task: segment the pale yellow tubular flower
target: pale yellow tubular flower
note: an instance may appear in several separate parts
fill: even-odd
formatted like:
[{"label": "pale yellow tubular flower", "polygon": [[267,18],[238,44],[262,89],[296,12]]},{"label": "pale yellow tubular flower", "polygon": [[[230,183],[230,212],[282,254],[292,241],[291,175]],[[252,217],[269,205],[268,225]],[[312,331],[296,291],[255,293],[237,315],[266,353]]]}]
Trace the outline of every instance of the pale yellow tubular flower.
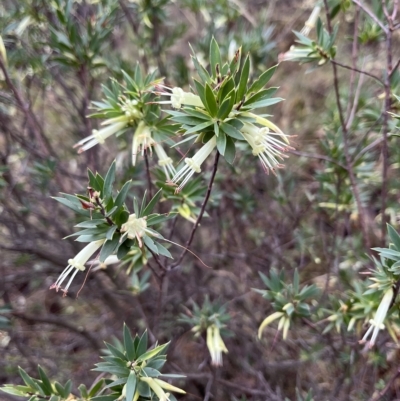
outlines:
[{"label": "pale yellow tubular flower", "polygon": [[161,386],[156,382],[154,378],[146,377],[140,377],[140,380],[147,383],[151,389],[152,389],[159,399],[159,401],[169,401],[169,398],[167,393],[165,393]]},{"label": "pale yellow tubular flower", "polygon": [[300,33],[304,35],[304,36],[308,36],[310,32],[315,26],[319,16],[321,9],[321,7],[318,3],[314,8],[309,18],[305,23],[305,25],[301,31]]},{"label": "pale yellow tubular flower", "polygon": [[187,392],[162,380],[157,378],[154,378],[154,381],[162,388],[166,390],[175,392],[183,394],[187,394],[185,393]]},{"label": "pale yellow tubular flower", "polygon": [[136,217],[136,214],[132,214],[128,217],[128,221],[122,225],[121,230],[124,234],[121,238],[120,243],[127,237],[130,239],[137,239],[140,249],[143,245],[142,241],[142,237],[147,234],[149,235],[153,235],[152,231],[147,229],[147,222],[145,217],[139,218]]},{"label": "pale yellow tubular flower", "polygon": [[287,317],[286,316],[285,322],[283,328],[283,339],[286,340],[287,338],[288,331],[290,327],[290,323],[291,323],[289,318]]},{"label": "pale yellow tubular flower", "polygon": [[135,166],[136,162],[137,154],[140,152],[143,158],[145,150],[150,149],[151,153],[151,148],[156,143],[152,137],[150,129],[142,120],[138,125],[133,137],[132,146],[132,165]]},{"label": "pale yellow tubular flower", "polygon": [[369,342],[369,348],[373,347],[380,330],[382,330],[385,328],[384,321],[392,301],[394,295],[394,291],[391,287],[390,289],[386,291],[376,312],[374,318],[369,321],[370,326],[362,339],[359,343],[365,343],[369,337],[372,332],[371,340],[370,338]]},{"label": "pale yellow tubular flower", "polygon": [[[65,287],[62,291],[66,294],[75,276],[79,271],[83,271],[86,269],[85,265],[93,254],[105,243],[105,239],[100,240],[91,242],[87,245],[73,258],[68,260],[68,265],[61,274],[57,280],[49,289],[56,289],[57,292],[60,289],[61,285],[68,276],[73,272],[69,281]],[[75,270],[73,273],[74,268]]]},{"label": "pale yellow tubular flower", "polygon": [[0,36],[0,56],[3,60],[5,66],[7,66],[7,55],[5,46],[1,34]]},{"label": "pale yellow tubular flower", "polygon": [[212,366],[223,366],[222,352],[227,353],[228,351],[221,337],[220,333],[220,329],[214,324],[207,328],[207,346],[209,350],[211,356]]},{"label": "pale yellow tubular flower", "polygon": [[158,101],[157,104],[170,104],[173,108],[178,109],[182,108],[182,106],[192,106],[204,108],[204,106],[199,96],[192,93],[183,91],[182,89],[178,87],[170,88],[166,86],[162,85],[157,85],[156,90],[159,95],[164,96],[169,96],[171,100],[163,101]]},{"label": "pale yellow tubular flower", "polygon": [[258,338],[261,338],[263,329],[271,323],[277,319],[281,318],[284,314],[283,312],[275,312],[264,319],[260,326],[258,330]]},{"label": "pale yellow tubular flower", "polygon": [[185,158],[185,166],[179,170],[171,180],[171,184],[176,184],[181,181],[181,182],[175,192],[179,192],[184,186],[188,182],[195,172],[200,173],[202,164],[211,153],[216,146],[216,137],[214,136],[204,145],[200,148],[192,158]]},{"label": "pale yellow tubular flower", "polygon": [[120,116],[112,123],[108,124],[108,119],[105,122],[107,126],[99,130],[93,129],[91,135],[83,139],[74,145],[74,148],[78,147],[78,153],[81,153],[99,144],[104,144],[106,139],[114,134],[115,134],[123,129],[127,126],[129,122],[129,118],[125,116]]},{"label": "pale yellow tubular flower", "polygon": [[243,113],[244,116],[247,116],[255,119],[257,123],[268,128],[277,134],[279,134],[286,143],[289,144],[289,141],[290,135],[284,134],[282,130],[272,122],[266,118],[262,117],[250,112]]}]

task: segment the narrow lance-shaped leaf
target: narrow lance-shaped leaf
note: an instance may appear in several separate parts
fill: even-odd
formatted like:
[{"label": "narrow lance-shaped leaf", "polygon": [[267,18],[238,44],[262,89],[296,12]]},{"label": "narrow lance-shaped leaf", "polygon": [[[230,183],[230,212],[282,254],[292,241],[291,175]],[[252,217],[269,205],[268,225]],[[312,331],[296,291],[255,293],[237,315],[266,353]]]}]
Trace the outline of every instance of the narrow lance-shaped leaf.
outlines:
[{"label": "narrow lance-shaped leaf", "polygon": [[246,92],[248,79],[249,78],[250,68],[250,62],[249,55],[247,55],[242,70],[236,94],[236,103],[240,102],[243,98]]},{"label": "narrow lance-shaped leaf", "polygon": [[114,160],[109,169],[106,175],[104,182],[103,193],[102,195],[105,201],[105,203],[107,203],[112,194],[112,187],[115,180],[115,176],[116,164],[115,160]]},{"label": "narrow lance-shaped leaf", "polygon": [[219,47],[215,39],[216,38],[212,38],[210,45],[210,53],[209,57],[210,57],[211,72],[213,77],[216,78],[217,74],[217,67],[215,66],[219,65],[220,68],[222,64],[220,52]]}]

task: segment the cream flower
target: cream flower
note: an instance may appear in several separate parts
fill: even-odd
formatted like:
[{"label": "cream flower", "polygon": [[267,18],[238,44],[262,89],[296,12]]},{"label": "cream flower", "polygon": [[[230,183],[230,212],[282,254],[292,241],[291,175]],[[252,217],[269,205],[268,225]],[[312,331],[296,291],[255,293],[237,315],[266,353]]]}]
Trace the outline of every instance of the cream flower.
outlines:
[{"label": "cream flower", "polygon": [[137,239],[140,249],[143,245],[142,240],[143,235],[155,235],[151,230],[147,229],[147,224],[146,217],[138,218],[137,219],[136,214],[131,214],[129,217],[127,222],[123,224],[120,231],[125,233],[121,238],[120,243],[127,237],[130,239]]},{"label": "cream flower", "polygon": [[102,126],[107,126],[99,130],[93,129],[91,135],[83,139],[73,146],[78,148],[78,153],[81,153],[99,144],[104,144],[106,139],[109,137],[125,128],[136,120],[142,118],[142,114],[137,107],[138,103],[136,100],[121,100],[120,107],[124,114],[120,115],[120,116],[108,119],[101,123]]},{"label": "cream flower", "polygon": [[189,180],[195,172],[200,173],[202,164],[205,160],[211,153],[216,146],[216,138],[214,135],[206,144],[202,146],[198,152],[191,158],[185,158],[185,166],[178,171],[174,176],[170,182],[173,184],[177,184],[178,182],[182,181],[176,190],[176,192],[181,191],[184,186]]},{"label": "cream flower", "polygon": [[185,105],[190,106],[200,107],[205,108],[199,96],[195,95],[192,93],[183,91],[182,89],[178,87],[170,88],[166,86],[162,85],[158,85],[156,88],[158,95],[165,96],[169,96],[171,100],[165,101],[158,101],[157,104],[171,104],[172,107],[178,109]]},{"label": "cream flower", "polygon": [[99,144],[104,144],[105,140],[109,137],[125,128],[129,122],[129,118],[125,116],[121,116],[116,118],[110,119],[105,121],[102,125],[108,125],[100,130],[93,129],[91,135],[83,139],[73,146],[74,148],[78,147],[78,153],[81,153]]},{"label": "cream flower", "polygon": [[[292,148],[287,145],[287,136],[282,133],[272,133],[268,127],[259,128],[250,123],[245,123],[241,129],[241,132],[244,138],[252,148],[254,156],[258,156],[267,174],[271,170],[275,175],[275,169],[284,167],[279,160],[283,160],[287,156],[283,153]],[[280,140],[284,137],[284,141]]]},{"label": "cream flower", "polygon": [[319,15],[321,10],[321,6],[318,4],[319,5],[315,6],[309,18],[305,23],[305,25],[301,31],[300,33],[304,35],[304,36],[308,36],[310,32],[315,26]]},{"label": "cream flower", "polygon": [[173,167],[173,162],[171,158],[167,155],[164,149],[160,144],[156,143],[155,142],[154,149],[158,158],[158,165],[163,168],[165,174],[168,180],[172,179],[170,178],[176,175],[176,170],[174,166]]},{"label": "cream flower", "polygon": [[206,341],[211,357],[211,361],[213,366],[222,366],[223,364],[222,353],[229,353],[224,343],[220,334],[220,329],[214,324],[207,328],[207,337]]},{"label": "cream flower", "polygon": [[159,401],[165,401],[169,400],[169,396],[170,394],[165,392],[164,389],[171,391],[178,392],[183,394],[187,394],[186,393],[185,391],[166,382],[162,380],[156,378],[146,377],[140,377],[140,380],[148,384],[149,386],[157,396],[159,399]]},{"label": "cream flower", "polygon": [[382,330],[385,328],[384,321],[393,299],[394,293],[393,289],[391,288],[386,291],[376,312],[374,318],[369,321],[370,326],[362,339],[359,343],[365,343],[371,334],[372,333],[371,339],[369,341],[369,348],[373,347],[380,330]]},{"label": "cream flower", "polygon": [[141,152],[142,157],[144,156],[144,152],[147,148],[152,152],[151,146],[155,145],[155,142],[151,135],[150,128],[142,120],[138,125],[138,126],[133,137],[132,148],[132,165],[135,166],[136,164],[136,158],[138,153]]},{"label": "cream flower", "polygon": [[68,259],[68,265],[61,274],[57,280],[49,289],[56,289],[57,292],[60,289],[61,285],[68,276],[73,272],[71,277],[64,289],[63,288],[64,295],[66,295],[69,287],[78,271],[85,271],[85,265],[90,258],[104,243],[106,239],[101,239],[103,240],[94,241],[90,243],[84,248],[72,259]]}]

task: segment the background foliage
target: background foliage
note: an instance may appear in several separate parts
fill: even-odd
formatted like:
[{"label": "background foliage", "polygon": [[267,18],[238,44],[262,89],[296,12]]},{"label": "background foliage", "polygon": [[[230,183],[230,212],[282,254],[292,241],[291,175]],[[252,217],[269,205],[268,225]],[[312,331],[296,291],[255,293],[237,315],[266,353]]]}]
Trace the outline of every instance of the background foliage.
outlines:
[{"label": "background foliage", "polygon": [[[145,365],[122,371],[111,366],[117,359],[99,362],[99,357],[135,360],[157,342],[170,343],[165,364],[164,350],[151,361],[178,375],[173,383],[188,394],[174,393],[178,399],[281,400],[374,400],[399,398],[399,320],[397,294],[399,286],[399,176],[400,156],[397,132],[400,88],[397,2],[381,1],[270,2],[226,0],[118,0],[81,1],[5,0],[0,6],[0,63],[0,248],[2,253],[0,287],[0,383],[22,384],[43,393],[40,399],[49,399],[55,391],[46,377],[64,384],[57,388],[59,397],[66,398],[70,391],[86,400],[96,396],[107,378],[98,370],[113,373],[120,382],[110,387],[116,396],[146,374]],[[188,243],[213,175],[213,157],[204,162],[201,175],[195,176],[179,194],[165,183],[165,175],[154,154],[138,155],[132,166],[131,145],[133,130],[127,130],[78,155],[72,147],[101,126],[104,109],[99,103],[111,85],[119,96],[118,83],[153,75],[140,89],[129,87],[130,100],[138,101],[146,121],[158,130],[156,140],[164,146],[177,165],[190,146],[170,148],[174,122],[156,121],[159,105],[149,105],[151,80],[163,77],[165,85],[181,87],[188,92],[198,74],[190,57],[189,42],[201,64],[209,66],[209,45],[214,36],[219,44],[222,60],[232,59],[241,45],[243,60],[249,53],[249,76],[251,81],[281,61],[268,86],[280,86],[276,95],[286,100],[263,110],[275,124],[292,137],[284,169],[268,176],[250,150],[236,141],[237,154],[232,165],[221,158],[204,216],[192,239]],[[123,263],[105,264],[98,261],[89,274],[77,274],[65,297],[50,288],[70,260],[83,246],[69,237],[84,215],[99,219],[105,215],[58,193],[80,194],[80,199],[89,203],[87,168],[105,178],[111,165],[115,176],[114,195],[109,188],[104,213],[109,213],[119,231],[125,222],[123,213],[133,213],[134,197],[146,205],[161,187],[155,209],[136,215],[155,219],[157,232],[179,244],[189,244],[194,255],[163,241],[147,245],[146,251],[133,239],[120,253]],[[378,306],[391,290],[386,321],[374,344],[359,344],[371,321],[376,323]],[[208,352],[210,337],[219,334],[224,341],[223,366],[216,367]],[[308,33],[306,22],[315,6],[320,7],[320,19]],[[117,193],[130,179],[125,198],[114,211]],[[51,197],[63,198],[76,205],[69,210]],[[101,193],[102,187],[93,174],[89,185]],[[170,252],[176,263],[163,268]],[[160,396],[143,390],[140,397]],[[18,399],[11,394],[2,393],[2,399]],[[107,341],[108,353],[104,354],[102,341]]]}]

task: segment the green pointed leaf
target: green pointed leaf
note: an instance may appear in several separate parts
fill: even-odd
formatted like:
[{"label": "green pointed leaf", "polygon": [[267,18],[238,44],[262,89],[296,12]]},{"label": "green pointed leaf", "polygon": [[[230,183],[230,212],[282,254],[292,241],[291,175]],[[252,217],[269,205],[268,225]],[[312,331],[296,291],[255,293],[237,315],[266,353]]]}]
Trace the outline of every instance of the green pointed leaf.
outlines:
[{"label": "green pointed leaf", "polygon": [[193,56],[191,57],[196,70],[203,84],[207,83],[211,83],[211,79],[208,73],[204,67],[200,64],[196,56]]},{"label": "green pointed leaf", "polygon": [[242,48],[240,47],[236,52],[230,64],[230,68],[229,66],[232,75],[235,75],[238,71],[240,67],[241,54]]},{"label": "green pointed leaf", "polygon": [[142,372],[148,377],[158,377],[162,374],[159,371],[153,368],[149,367],[146,366],[146,367],[142,369]]},{"label": "green pointed leaf", "polygon": [[151,398],[151,392],[150,388],[148,384],[142,381],[139,381],[138,385],[138,389],[140,396],[148,399]]},{"label": "green pointed leaf", "polygon": [[217,148],[219,152],[222,156],[225,154],[226,144],[226,134],[225,136],[222,132],[217,138]]},{"label": "green pointed leaf", "polygon": [[117,207],[121,207],[125,201],[127,195],[132,185],[132,180],[128,180],[123,186],[121,190],[118,194],[115,200],[114,205]]},{"label": "green pointed leaf", "polygon": [[106,239],[108,240],[112,240],[113,236],[115,232],[118,227],[116,225],[112,225],[114,226],[111,226],[108,230],[106,234]]},{"label": "green pointed leaf", "polygon": [[278,66],[277,64],[266,71],[255,81],[253,83],[248,90],[248,94],[255,92],[257,92],[264,88],[264,87],[270,80],[274,74]]},{"label": "green pointed leaf", "polygon": [[215,98],[213,91],[210,86],[206,83],[205,88],[205,96],[204,94],[206,101],[206,107],[212,117],[216,117],[218,111],[218,107]]},{"label": "green pointed leaf", "polygon": [[109,256],[115,252],[118,245],[119,245],[120,235],[115,235],[112,240],[106,240],[101,249],[99,259],[100,262],[104,262],[108,256]]},{"label": "green pointed leaf", "polygon": [[112,194],[112,187],[115,180],[115,176],[116,164],[115,160],[114,160],[109,169],[106,175],[104,182],[104,184],[102,196],[104,198],[104,202],[107,203],[110,198]]},{"label": "green pointed leaf", "polygon": [[157,247],[159,256],[160,255],[165,256],[172,259],[172,256],[168,250],[164,246],[157,242],[155,244]]},{"label": "green pointed leaf", "polygon": [[144,361],[150,359],[164,351],[168,346],[169,345],[169,341],[168,343],[158,346],[152,350],[148,351],[137,358],[138,363],[139,362]]},{"label": "green pointed leaf", "polygon": [[105,342],[105,344],[108,350],[116,357],[121,358],[119,359],[124,359],[124,357],[127,361],[126,357],[123,352],[122,352],[117,348],[111,344]]},{"label": "green pointed leaf", "polygon": [[136,353],[139,356],[145,353],[147,349],[148,345],[148,335],[147,330],[145,330],[141,337],[137,346]]},{"label": "green pointed leaf", "polygon": [[154,253],[158,255],[158,250],[153,240],[147,235],[146,235],[144,236],[143,237],[143,241],[147,248]]},{"label": "green pointed leaf", "polygon": [[249,55],[247,55],[242,69],[238,86],[236,94],[236,103],[240,102],[243,98],[246,93],[247,85],[248,80],[250,71],[250,62]]},{"label": "green pointed leaf", "polygon": [[230,164],[233,164],[235,157],[236,150],[234,141],[230,137],[226,137],[226,147],[224,155],[225,160]]},{"label": "green pointed leaf", "polygon": [[132,370],[129,375],[126,385],[126,401],[133,401],[134,396],[136,391],[137,382],[137,378],[135,372]]},{"label": "green pointed leaf", "polygon": [[93,173],[90,169],[88,169],[88,173],[89,183],[90,187],[91,187],[96,191],[100,192],[102,189],[99,185],[94,174]]},{"label": "green pointed leaf", "polygon": [[152,213],[162,194],[162,189],[160,189],[154,196],[141,213],[140,216],[141,217],[147,216]]},{"label": "green pointed leaf", "polygon": [[229,114],[232,110],[235,102],[235,97],[236,95],[234,90],[232,90],[228,96],[222,103],[218,110],[217,117],[218,119],[223,121]]},{"label": "green pointed leaf", "polygon": [[50,382],[46,374],[39,364],[38,367],[38,369],[40,377],[40,378],[42,382],[43,383],[39,384],[42,389],[46,395],[51,395],[52,393],[52,387]]},{"label": "green pointed leaf", "polygon": [[133,361],[136,357],[135,349],[134,347],[134,343],[129,329],[125,323],[124,324],[123,331],[124,345],[127,357],[129,361]]},{"label": "green pointed leaf", "polygon": [[185,135],[200,131],[201,131],[210,126],[214,124],[215,123],[211,120],[210,120],[203,123],[189,129],[185,132]]},{"label": "green pointed leaf", "polygon": [[216,66],[218,65],[220,67],[222,66],[221,57],[219,47],[214,37],[213,37],[210,44],[210,51],[209,60],[210,58],[211,72],[213,77],[216,78],[217,76]]},{"label": "green pointed leaf", "polygon": [[32,378],[20,367],[18,367],[19,373],[21,377],[27,386],[31,387],[32,389],[37,390],[37,386]]},{"label": "green pointed leaf", "polygon": [[398,251],[400,251],[400,236],[394,228],[389,224],[387,224],[387,227],[388,233],[392,242]]},{"label": "green pointed leaf", "polygon": [[200,98],[204,106],[205,108],[207,103],[207,101],[206,103],[205,90],[205,86],[203,85],[195,79],[193,79],[194,85],[195,85],[197,94]]},{"label": "green pointed leaf", "polygon": [[244,138],[241,132],[237,129],[231,125],[227,123],[221,122],[220,124],[220,128],[228,135],[233,138],[241,140],[245,139]]}]

